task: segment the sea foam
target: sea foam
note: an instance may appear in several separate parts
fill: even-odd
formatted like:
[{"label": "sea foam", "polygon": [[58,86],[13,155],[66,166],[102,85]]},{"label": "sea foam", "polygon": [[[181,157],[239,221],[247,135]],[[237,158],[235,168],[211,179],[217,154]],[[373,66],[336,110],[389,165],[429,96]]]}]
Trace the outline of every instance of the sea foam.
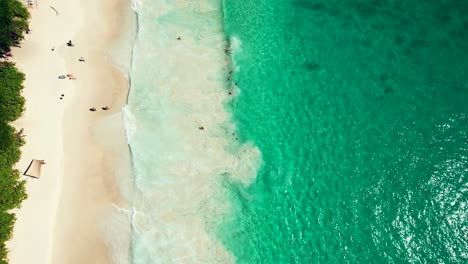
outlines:
[{"label": "sea foam", "polygon": [[238,142],[235,127],[224,105],[232,99],[227,90],[232,85],[228,79],[230,64],[226,51],[229,45],[223,33],[222,1],[159,1],[140,0],[131,3],[138,16],[138,28],[129,75],[131,86],[127,105],[124,109],[124,119],[128,142],[131,148],[133,168],[132,191],[126,195],[130,209],[120,210],[131,219],[131,263],[229,263],[235,260],[215,236],[216,229],[224,214],[231,209],[223,188],[223,180],[235,181],[247,185],[252,182],[260,165],[260,151],[252,144]]}]

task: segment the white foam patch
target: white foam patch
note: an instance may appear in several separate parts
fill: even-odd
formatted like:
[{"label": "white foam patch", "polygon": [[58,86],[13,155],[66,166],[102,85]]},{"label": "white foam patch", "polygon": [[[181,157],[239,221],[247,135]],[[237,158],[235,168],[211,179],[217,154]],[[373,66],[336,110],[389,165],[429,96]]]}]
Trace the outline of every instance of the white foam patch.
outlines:
[{"label": "white foam patch", "polygon": [[103,234],[107,242],[109,248],[111,252],[112,259],[112,263],[119,264],[128,264],[132,263],[130,253],[128,250],[129,247],[130,249],[132,232],[131,227],[129,216],[125,211],[113,205],[113,206],[104,210],[105,214],[98,218],[101,222],[98,222],[98,228]]},{"label": "white foam patch", "polygon": [[128,106],[124,106],[122,109],[122,114],[124,128],[126,132],[126,136],[127,142],[131,142],[130,141],[136,129],[135,118],[128,108]]},{"label": "white foam patch", "polygon": [[132,0],[132,5],[131,5],[133,10],[136,11],[138,10],[138,0]]}]

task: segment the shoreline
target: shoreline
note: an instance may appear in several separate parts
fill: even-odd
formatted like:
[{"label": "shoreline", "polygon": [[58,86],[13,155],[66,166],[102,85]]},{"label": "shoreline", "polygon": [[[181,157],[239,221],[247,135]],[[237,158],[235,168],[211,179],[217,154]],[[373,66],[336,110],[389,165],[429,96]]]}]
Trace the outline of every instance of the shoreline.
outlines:
[{"label": "shoreline", "polygon": [[[16,166],[22,173],[27,162],[33,158],[46,159],[41,179],[27,179],[26,187],[29,198],[23,202],[21,209],[15,210],[17,217],[13,237],[8,243],[10,263],[101,263],[111,263],[110,246],[105,236],[101,219],[113,212],[108,210],[122,204],[118,182],[119,176],[130,172],[130,158],[123,125],[121,108],[125,105],[128,91],[128,82],[123,74],[110,60],[109,48],[128,31],[132,15],[129,11],[131,3],[127,0],[96,2],[89,0],[78,0],[58,3],[48,0],[30,10],[31,16],[30,24],[31,34],[26,36],[21,48],[13,48],[14,60],[20,70],[26,74],[23,95],[26,99],[26,112],[13,125],[18,129],[25,127],[26,145],[22,147],[22,157]],[[58,80],[57,75],[73,73],[77,80]],[[70,38],[76,46],[71,48],[65,45]],[[58,10],[58,15],[53,14],[48,4]],[[89,107],[96,107],[99,111],[89,112]],[[110,106],[108,111],[100,110],[104,106]],[[83,55],[85,62],[77,61]],[[64,93],[63,100],[58,98]],[[117,168],[112,164],[121,164]]]},{"label": "shoreline", "polygon": [[243,183],[250,182],[254,165],[245,167],[243,161],[259,155],[257,149],[248,145],[238,146],[234,134],[235,128],[229,112],[225,111],[225,105],[232,97],[231,90],[226,89],[231,60],[226,54],[228,43],[222,24],[222,7],[219,3],[201,1],[199,5],[193,6],[187,3],[169,3],[159,9],[155,2],[143,1],[144,9],[138,10],[140,31],[136,42],[135,65],[131,73],[137,89],[130,88],[130,95],[127,107],[130,123],[135,129],[129,129],[129,144],[135,156],[133,163],[135,170],[135,198],[132,207],[132,226],[136,234],[133,238],[132,249],[138,260],[168,260],[188,263],[193,259],[202,259],[204,263],[234,263],[234,257],[215,236],[216,226],[225,211],[230,209],[222,188],[223,178],[237,180]]}]

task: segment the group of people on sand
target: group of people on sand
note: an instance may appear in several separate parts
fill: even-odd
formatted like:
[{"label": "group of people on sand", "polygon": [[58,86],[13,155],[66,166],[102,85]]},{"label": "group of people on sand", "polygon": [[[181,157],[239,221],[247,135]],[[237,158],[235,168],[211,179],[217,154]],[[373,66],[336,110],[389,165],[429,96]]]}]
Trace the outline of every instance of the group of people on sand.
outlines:
[{"label": "group of people on sand", "polygon": [[60,79],[64,79],[68,78],[70,80],[76,80],[76,77],[72,74],[69,74],[65,75],[61,75],[57,77]]},{"label": "group of people on sand", "polygon": [[[107,106],[105,106],[103,107],[100,108],[105,111],[111,109]],[[94,107],[93,107],[88,110],[92,112],[94,112],[98,110]]]},{"label": "group of people on sand", "polygon": [[[68,78],[70,80],[76,80],[76,78],[73,74],[69,73],[71,74],[61,75],[60,74],[59,79],[64,79]],[[75,46],[73,42],[70,40],[66,43],[68,47],[73,47]],[[106,106],[101,107],[101,109],[105,111],[106,111],[110,109],[110,107]],[[89,111],[94,112],[98,110],[94,107],[90,107],[92,108],[89,108]],[[78,61],[83,62],[85,62],[85,59],[82,57],[81,56],[78,60]],[[64,100],[63,99],[65,95],[63,94],[61,94],[60,100]],[[55,51],[55,47],[52,47],[51,51]]]}]

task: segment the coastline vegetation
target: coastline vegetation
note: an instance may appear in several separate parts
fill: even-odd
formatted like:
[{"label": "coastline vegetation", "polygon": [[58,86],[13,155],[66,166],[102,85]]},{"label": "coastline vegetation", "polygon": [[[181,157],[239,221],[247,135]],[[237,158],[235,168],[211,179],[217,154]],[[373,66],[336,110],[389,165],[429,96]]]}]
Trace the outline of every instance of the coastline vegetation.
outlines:
[{"label": "coastline vegetation", "polygon": [[[18,71],[14,64],[5,60],[0,62],[0,264],[7,264],[7,249],[5,244],[12,236],[13,228],[16,218],[14,214],[10,212],[13,208],[18,208],[23,200],[27,197],[24,181],[20,180],[20,172],[14,168],[15,163],[19,160],[21,154],[20,148],[24,143],[21,133],[16,131],[9,123],[20,117],[24,109],[25,99],[20,95],[23,88],[24,74]],[[9,53],[11,46],[18,45],[20,41],[24,38],[24,33],[28,28],[28,24],[29,14],[24,5],[17,0],[0,0],[0,56],[3,58]]]},{"label": "coastline vegetation", "polygon": [[10,46],[18,45],[20,41],[24,38],[24,32],[28,29],[28,25],[29,13],[25,6],[17,0],[0,0],[0,52],[4,54],[10,51]]}]

